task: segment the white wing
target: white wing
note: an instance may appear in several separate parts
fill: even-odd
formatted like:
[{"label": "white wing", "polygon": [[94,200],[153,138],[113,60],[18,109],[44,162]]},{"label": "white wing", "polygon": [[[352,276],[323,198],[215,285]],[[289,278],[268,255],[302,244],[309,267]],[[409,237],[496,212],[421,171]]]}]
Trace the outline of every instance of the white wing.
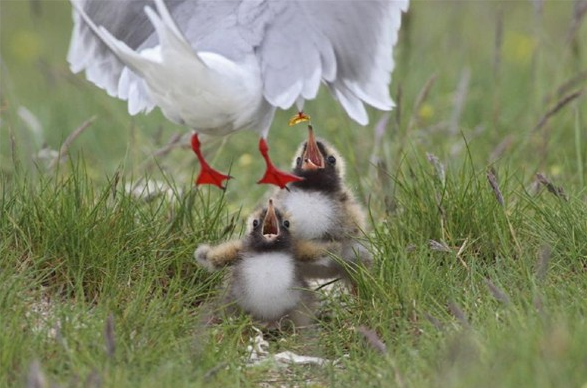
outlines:
[{"label": "white wing", "polygon": [[[138,51],[153,47],[159,44],[155,30],[144,10],[146,5],[156,8],[153,0],[70,0],[74,5],[73,17],[74,27],[67,58],[72,71],[76,73],[85,70],[86,76],[91,82],[104,89],[111,95],[128,101],[130,114],[152,110],[155,105],[149,96],[145,81],[127,66],[89,25],[76,9],[81,8],[95,25],[104,29],[131,49]],[[237,60],[252,52],[252,47],[239,37],[235,27],[237,10],[241,1],[164,0],[167,9],[194,50],[221,54],[230,59]]]},{"label": "white wing", "polygon": [[310,99],[315,98],[320,81],[325,82],[350,116],[361,124],[366,124],[368,119],[362,102],[383,110],[390,110],[393,106],[389,93],[390,76],[393,66],[392,50],[397,40],[402,11],[407,11],[408,0],[392,1],[363,1],[333,0],[301,1],[265,1],[260,2],[244,1],[241,7],[240,25],[256,48],[262,67],[265,97],[271,104],[284,108],[290,107],[298,98]]},{"label": "white wing", "polygon": [[[409,0],[242,0],[238,1],[166,0],[166,5],[172,17],[194,50],[217,53],[237,63],[252,52],[256,53],[261,69],[264,97],[271,105],[286,109],[300,99],[311,99],[316,96],[320,83],[324,82],[354,120],[362,124],[368,121],[364,103],[383,110],[391,109],[393,104],[389,95],[390,75],[394,65],[392,55],[401,21],[401,12],[407,10]],[[74,72],[85,70],[88,79],[117,97],[128,100],[131,113],[152,109],[153,103],[149,100],[143,80],[121,63],[89,28],[78,15],[74,13],[75,24],[68,59]],[[94,22],[135,50],[152,47],[157,44],[154,29],[143,10],[144,6],[153,2],[144,0],[76,0]]]},{"label": "white wing", "polygon": [[[143,80],[127,68],[102,41],[83,20],[82,16],[73,8],[74,28],[67,57],[72,71],[76,73],[85,69],[87,79],[107,91],[110,95],[129,101],[129,112],[134,114],[140,111],[151,111],[154,106],[146,92],[146,86]],[[84,9],[96,25],[104,26],[112,33],[134,49],[146,43],[153,35],[154,29],[144,11],[145,1],[99,1],[71,0],[75,5]]]}]

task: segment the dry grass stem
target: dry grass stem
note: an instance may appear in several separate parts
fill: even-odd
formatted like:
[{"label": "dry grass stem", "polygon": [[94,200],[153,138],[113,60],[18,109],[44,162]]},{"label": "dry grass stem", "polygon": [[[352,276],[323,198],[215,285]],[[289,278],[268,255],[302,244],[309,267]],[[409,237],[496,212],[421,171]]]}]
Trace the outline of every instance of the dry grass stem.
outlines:
[{"label": "dry grass stem", "polygon": [[166,156],[173,150],[181,146],[185,143],[183,139],[184,139],[184,134],[181,132],[176,132],[170,136],[168,141],[165,145],[154,151],[150,158],[141,164],[138,169],[140,171],[148,171],[156,164],[157,160]]},{"label": "dry grass stem", "polygon": [[390,116],[389,112],[385,112],[381,117],[375,125],[373,129],[374,130],[373,147],[370,158],[370,165],[377,165],[379,160],[378,153],[378,151],[383,143],[383,138],[386,131]]},{"label": "dry grass stem", "polygon": [[387,352],[387,348],[385,344],[374,331],[364,326],[357,327],[357,332],[361,334],[365,339],[367,343],[374,349],[383,354]]},{"label": "dry grass stem", "polygon": [[436,329],[440,331],[444,330],[444,326],[441,321],[427,312],[423,312],[423,314],[424,318],[432,324]]},{"label": "dry grass stem", "polygon": [[116,348],[115,337],[114,317],[112,313],[110,313],[107,318],[105,323],[104,334],[104,338],[107,356],[111,359],[114,358]]},{"label": "dry grass stem", "polygon": [[[571,90],[576,89],[578,85],[580,85],[587,80],[587,70],[583,70],[575,75],[565,82],[559,86],[556,90],[556,98],[560,98],[562,96],[566,94]],[[544,101],[549,101],[554,98],[550,94]]]},{"label": "dry grass stem", "polygon": [[471,328],[471,326],[465,314],[461,308],[453,301],[449,301],[448,306],[449,310],[454,317],[458,320],[463,327],[467,328]]},{"label": "dry grass stem", "polygon": [[97,117],[94,116],[84,122],[69,135],[65,140],[61,146],[58,153],[57,157],[52,160],[49,165],[49,169],[55,168],[57,164],[60,164],[63,160],[64,156],[67,154],[72,143],[88,128],[93,124]]},{"label": "dry grass stem", "polygon": [[543,127],[547,122],[547,121],[564,107],[571,102],[581,96],[585,89],[580,90],[567,95],[559,100],[555,105],[555,106],[546,112],[533,129],[533,131],[537,131]]},{"label": "dry grass stem", "polygon": [[568,31],[566,39],[567,43],[571,43],[576,37],[578,31],[587,12],[587,0],[575,0],[573,12],[573,16],[571,24]]},{"label": "dry grass stem", "polygon": [[536,176],[537,181],[545,187],[552,194],[568,202],[568,198],[562,187],[557,187],[552,184],[542,173],[537,173]]},{"label": "dry grass stem", "polygon": [[381,184],[381,189],[384,193],[388,193],[390,188],[391,184],[390,174],[388,170],[387,163],[383,160],[378,160],[376,164],[376,177],[377,181]]},{"label": "dry grass stem", "polygon": [[443,252],[448,252],[446,253],[452,252],[452,250],[447,244],[443,242],[439,242],[433,239],[429,240],[429,246],[431,250]]},{"label": "dry grass stem", "polygon": [[505,305],[508,305],[510,302],[510,300],[506,293],[494,284],[489,278],[485,278],[484,281],[494,298]]},{"label": "dry grass stem", "polygon": [[414,104],[411,118],[408,125],[407,132],[410,132],[416,124],[417,120],[417,116],[422,104],[424,103],[427,97],[437,78],[437,74],[432,74],[426,82],[420,91],[416,99]]},{"label": "dry grass stem", "polygon": [[541,282],[545,279],[552,254],[552,250],[550,246],[542,246],[538,254],[538,257],[535,268],[535,275],[537,280]]},{"label": "dry grass stem", "polygon": [[493,71],[495,79],[499,79],[501,63],[501,54],[503,43],[503,9],[504,8],[500,7],[497,13],[496,19],[496,23],[494,43]]},{"label": "dry grass stem", "polygon": [[449,133],[453,135],[457,134],[459,130],[459,123],[466,100],[468,92],[471,73],[469,69],[465,68],[461,73],[460,79],[456,89],[454,98],[453,109],[450,120],[449,129]]},{"label": "dry grass stem", "polygon": [[509,149],[512,144],[513,138],[511,135],[507,135],[492,151],[489,158],[489,162],[491,163],[495,161],[500,158],[504,153],[505,151]]},{"label": "dry grass stem", "polygon": [[431,153],[426,152],[426,155],[428,160],[434,167],[436,176],[437,176],[443,187],[444,187],[446,179],[445,167],[444,166],[438,157]]},{"label": "dry grass stem", "polygon": [[505,203],[504,199],[498,184],[494,169],[490,168],[486,173],[487,179],[490,185],[499,204],[503,207]]},{"label": "dry grass stem", "polygon": [[463,243],[459,249],[456,255],[456,257],[464,267],[467,270],[469,270],[469,268],[465,261],[463,260],[462,255],[468,242],[469,238],[467,238]]}]

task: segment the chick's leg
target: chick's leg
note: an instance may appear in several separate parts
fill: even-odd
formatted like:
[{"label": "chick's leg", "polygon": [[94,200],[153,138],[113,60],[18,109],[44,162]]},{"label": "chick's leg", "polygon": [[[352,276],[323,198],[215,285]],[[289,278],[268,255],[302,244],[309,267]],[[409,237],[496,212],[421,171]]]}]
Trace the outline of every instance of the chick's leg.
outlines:
[{"label": "chick's leg", "polygon": [[243,249],[243,240],[233,240],[214,246],[206,244],[199,245],[194,254],[194,257],[199,264],[211,272],[219,270],[234,263],[240,256]]}]

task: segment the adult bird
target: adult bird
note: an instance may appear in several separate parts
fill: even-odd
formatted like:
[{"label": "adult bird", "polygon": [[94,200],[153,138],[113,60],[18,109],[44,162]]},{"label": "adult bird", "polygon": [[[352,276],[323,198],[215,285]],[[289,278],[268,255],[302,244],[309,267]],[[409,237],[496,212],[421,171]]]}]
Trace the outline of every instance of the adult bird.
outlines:
[{"label": "adult bird", "polygon": [[352,119],[363,125],[369,122],[364,103],[382,110],[389,110],[394,106],[388,91],[393,67],[392,51],[397,39],[402,12],[408,9],[408,0],[237,0],[221,1],[199,0],[71,0],[73,7],[74,27],[67,59],[73,72],[85,70],[86,78],[113,96],[127,101],[130,115],[150,111],[157,105],[168,119],[193,129],[192,146],[202,167],[195,184],[212,184],[222,187],[222,182],[230,177],[211,168],[202,156],[198,133],[223,136],[242,129],[253,129],[260,133],[259,149],[267,164],[265,175],[258,183],[271,183],[283,188],[287,183],[301,178],[275,168],[268,155],[267,137],[276,108],[288,109],[295,103],[301,112],[304,101],[316,97],[320,84],[324,83]]}]

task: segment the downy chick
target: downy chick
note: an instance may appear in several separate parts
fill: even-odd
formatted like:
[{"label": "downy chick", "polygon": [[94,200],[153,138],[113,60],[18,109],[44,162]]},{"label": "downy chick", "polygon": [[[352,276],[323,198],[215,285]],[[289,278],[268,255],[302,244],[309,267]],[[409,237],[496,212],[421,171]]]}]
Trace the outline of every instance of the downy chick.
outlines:
[{"label": "downy chick", "polygon": [[371,266],[372,256],[366,248],[358,239],[365,229],[366,224],[364,211],[344,182],[345,167],[343,159],[335,148],[322,139],[316,140],[312,126],[308,126],[308,139],[300,145],[293,162],[293,173],[306,179],[289,184],[289,190],[280,190],[275,195],[276,203],[290,214],[291,220],[296,226],[294,235],[296,239],[318,242],[340,242],[340,251],[335,251],[347,265],[343,265],[329,256],[323,256],[316,260],[304,260],[301,267],[304,277],[322,279],[341,277],[348,282],[352,281],[346,267]]},{"label": "downy chick", "polygon": [[309,325],[313,321],[315,304],[314,296],[300,272],[296,253],[303,259],[306,254],[308,260],[315,260],[324,253],[320,245],[309,243],[303,243],[296,249],[290,230],[290,222],[289,217],[276,208],[270,198],[267,207],[255,212],[248,220],[246,237],[241,240],[230,241],[213,247],[205,244],[198,247],[194,255],[199,264],[212,271],[231,265],[231,272],[228,279],[227,292],[228,302],[234,302],[239,309],[250,314],[256,320],[270,323],[279,323],[283,320],[289,320],[297,327]]}]

